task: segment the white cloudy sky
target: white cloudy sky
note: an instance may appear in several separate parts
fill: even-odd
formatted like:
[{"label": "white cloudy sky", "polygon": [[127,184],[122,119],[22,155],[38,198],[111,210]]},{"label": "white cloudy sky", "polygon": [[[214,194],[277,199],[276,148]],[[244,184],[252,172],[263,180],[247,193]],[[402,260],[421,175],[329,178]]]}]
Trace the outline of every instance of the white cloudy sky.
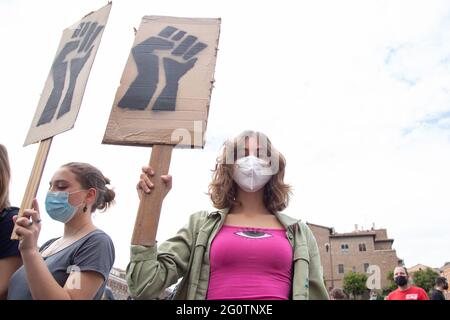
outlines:
[{"label": "white cloudy sky", "polygon": [[[91,74],[75,128],[54,138],[38,195],[42,209],[49,180],[59,165],[71,161],[85,161],[96,165],[111,179],[117,193],[117,204],[112,210],[95,216],[95,223],[112,236],[116,247],[116,267],[125,268],[128,261],[129,246],[138,204],[135,187],[141,166],[149,161],[151,148],[114,146],[101,144],[114,96],[134,38],[133,27],[138,28],[142,15],[222,18],[221,35],[205,148],[201,150],[174,150],[170,172],[174,175],[174,187],[164,203],[158,234],[158,241],[166,239],[185,223],[190,213],[211,207],[206,193],[216,155],[223,141],[247,128],[264,131],[287,159],[286,180],[294,186],[294,198],[285,213],[309,222],[333,227],[339,232],[353,231],[354,223],[369,229],[374,222],[377,227],[387,228],[399,256],[410,266],[420,262],[437,268],[449,260],[450,227],[450,3],[446,1],[245,1],[137,1],[115,0]],[[107,1],[38,1],[0,0],[0,34],[3,46],[0,54],[1,118],[0,142],[7,146],[12,164],[11,201],[19,206],[37,151],[37,145],[22,147],[64,28],[72,25],[87,13],[105,5]],[[62,234],[62,226],[45,215],[40,241]]]}]

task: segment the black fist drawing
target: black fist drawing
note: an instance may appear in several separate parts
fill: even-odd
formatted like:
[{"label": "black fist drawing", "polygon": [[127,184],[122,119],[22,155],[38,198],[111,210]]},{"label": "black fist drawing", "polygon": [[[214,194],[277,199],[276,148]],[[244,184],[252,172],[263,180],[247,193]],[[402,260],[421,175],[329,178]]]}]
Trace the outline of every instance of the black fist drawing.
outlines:
[{"label": "black fist drawing", "polygon": [[208,45],[198,41],[197,37],[185,34],[187,33],[169,25],[159,33],[157,37],[152,36],[134,47],[132,50],[132,54],[137,67],[138,74],[118,104],[119,108],[126,108],[134,110],[142,110],[146,109],[156,91],[159,80],[159,68],[160,58],[156,52],[172,50],[169,57],[162,57],[166,82],[164,87],[155,102],[152,108],[153,111],[175,111],[179,81],[195,64],[198,59],[194,57]]},{"label": "black fist drawing", "polygon": [[[70,78],[68,87],[59,109],[57,116],[58,119],[65,114],[70,111],[74,90],[78,76],[88,59],[94,46],[93,42],[104,27],[95,22],[86,22],[79,25],[72,35],[71,41],[67,42],[61,51],[55,59],[52,66],[53,84],[53,88],[37,124],[39,126],[51,122],[58,108],[65,85],[65,81],[69,62],[70,64]],[[76,50],[76,55],[69,61],[65,61],[68,54]]]}]

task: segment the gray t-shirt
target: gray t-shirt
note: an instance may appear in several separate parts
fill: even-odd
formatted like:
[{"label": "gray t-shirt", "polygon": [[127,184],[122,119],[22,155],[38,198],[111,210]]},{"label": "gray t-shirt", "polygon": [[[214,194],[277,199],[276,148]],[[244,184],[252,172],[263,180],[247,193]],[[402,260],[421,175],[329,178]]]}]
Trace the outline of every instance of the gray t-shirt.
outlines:
[{"label": "gray t-shirt", "polygon": [[[71,271],[94,271],[100,273],[105,280],[93,299],[97,300],[101,299],[111,269],[115,259],[115,251],[113,243],[110,237],[104,232],[100,230],[95,230],[62,250],[54,254],[44,258],[50,272],[61,287],[65,285],[67,279]],[[32,299],[31,293],[28,286],[26,273],[24,265],[13,274],[10,280],[8,290],[8,300],[28,300]],[[44,250],[52,243],[58,239],[58,237],[47,242],[40,248],[40,253]],[[73,282],[72,286],[75,287],[77,284]]]}]

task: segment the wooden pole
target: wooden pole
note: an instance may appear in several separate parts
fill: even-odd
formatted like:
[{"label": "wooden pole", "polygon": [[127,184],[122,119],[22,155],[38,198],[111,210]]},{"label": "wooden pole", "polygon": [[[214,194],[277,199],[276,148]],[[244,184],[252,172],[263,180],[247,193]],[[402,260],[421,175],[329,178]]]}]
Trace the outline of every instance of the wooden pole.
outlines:
[{"label": "wooden pole", "polygon": [[[36,196],[42,175],[48,155],[52,141],[53,137],[40,141],[39,147],[32,170],[19,211],[18,217],[23,217],[25,209],[30,209],[32,205],[32,201]],[[15,225],[12,233],[10,238],[13,240],[20,240],[20,237],[15,233],[16,227]]]},{"label": "wooden pole", "polygon": [[163,199],[164,193],[164,182],[160,179],[161,175],[168,175],[173,147],[173,145],[153,145],[151,154],[150,165],[155,173],[151,182],[155,185],[150,194],[143,194],[140,203],[134,228],[131,244],[136,245],[153,246],[155,243],[156,236]]}]

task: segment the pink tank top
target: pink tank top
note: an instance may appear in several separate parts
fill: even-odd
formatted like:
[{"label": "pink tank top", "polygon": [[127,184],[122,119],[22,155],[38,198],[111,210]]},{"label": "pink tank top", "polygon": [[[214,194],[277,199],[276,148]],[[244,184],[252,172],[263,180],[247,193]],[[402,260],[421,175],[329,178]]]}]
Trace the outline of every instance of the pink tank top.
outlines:
[{"label": "pink tank top", "polygon": [[228,299],[263,300],[286,300],[290,297],[292,273],[293,250],[286,237],[285,229],[241,227],[224,225],[212,241],[210,252],[210,276],[207,296],[208,300]]}]

